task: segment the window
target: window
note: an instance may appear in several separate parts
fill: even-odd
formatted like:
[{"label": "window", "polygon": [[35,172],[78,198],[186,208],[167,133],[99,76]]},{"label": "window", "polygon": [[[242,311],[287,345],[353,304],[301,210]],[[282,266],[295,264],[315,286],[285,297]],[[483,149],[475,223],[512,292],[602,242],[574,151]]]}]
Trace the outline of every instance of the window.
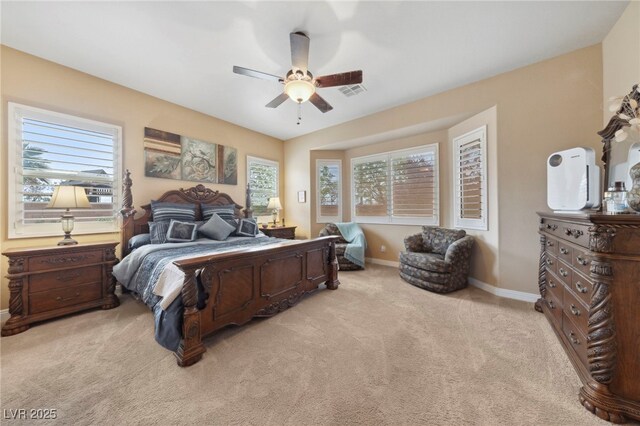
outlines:
[{"label": "window", "polygon": [[342,160],[316,160],[316,173],[317,210],[316,219],[317,223],[338,222],[342,222],[342,199],[341,195],[342,189],[341,174],[342,164]]},{"label": "window", "polygon": [[382,223],[439,225],[439,215],[438,144],[433,144],[411,149],[391,152],[352,159],[352,217],[356,222],[367,223]]},{"label": "window", "polygon": [[9,238],[41,236],[53,236],[61,234],[60,221],[61,211],[46,208],[55,187],[60,184],[83,187],[91,204],[91,209],[71,210],[75,220],[74,234],[109,232],[118,232],[117,216],[120,206],[120,192],[121,127],[9,102],[9,151],[8,164],[14,164],[9,175]]},{"label": "window", "polygon": [[251,207],[254,216],[265,216],[273,214],[267,208],[269,198],[278,197],[279,189],[279,164],[277,162],[256,157],[247,156],[247,166],[248,182],[251,192],[250,198],[251,202]]},{"label": "window", "polygon": [[487,217],[488,213],[487,204],[487,176],[486,153],[486,125],[480,128],[454,139],[454,227],[487,230]]}]

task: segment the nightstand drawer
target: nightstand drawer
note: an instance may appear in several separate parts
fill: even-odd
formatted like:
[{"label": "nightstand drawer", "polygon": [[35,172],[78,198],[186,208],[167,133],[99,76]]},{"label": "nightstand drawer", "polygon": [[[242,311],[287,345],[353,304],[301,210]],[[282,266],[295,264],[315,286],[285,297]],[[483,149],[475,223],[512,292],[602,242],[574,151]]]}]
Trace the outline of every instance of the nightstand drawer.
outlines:
[{"label": "nightstand drawer", "polygon": [[77,286],[73,286],[31,294],[29,300],[30,314],[33,314],[50,311],[60,308],[76,305],[85,302],[100,300],[102,291],[101,283],[86,284]]},{"label": "nightstand drawer", "polygon": [[63,270],[31,275],[29,283],[29,292],[33,293],[71,286],[102,281],[102,266],[97,265],[89,267]]},{"label": "nightstand drawer", "polygon": [[32,272],[69,267],[73,267],[92,264],[101,263],[103,260],[103,252],[100,250],[95,250],[91,251],[80,251],[69,253],[64,253],[52,255],[35,256],[28,259],[28,270]]}]

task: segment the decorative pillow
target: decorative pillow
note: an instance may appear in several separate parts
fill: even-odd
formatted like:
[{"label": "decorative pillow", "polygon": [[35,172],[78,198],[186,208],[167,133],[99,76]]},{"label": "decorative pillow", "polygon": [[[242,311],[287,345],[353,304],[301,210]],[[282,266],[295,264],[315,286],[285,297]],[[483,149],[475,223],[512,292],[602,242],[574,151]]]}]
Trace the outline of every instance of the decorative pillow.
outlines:
[{"label": "decorative pillow", "polygon": [[255,218],[243,218],[238,221],[238,226],[236,231],[236,235],[240,236],[255,237],[258,233],[259,229]]},{"label": "decorative pillow", "polygon": [[426,249],[431,252],[443,255],[445,255],[450,244],[466,235],[466,230],[458,230],[435,227],[423,226],[423,242]]},{"label": "decorative pillow", "polygon": [[235,207],[232,203],[228,205],[201,205],[203,220],[208,221],[214,213],[219,215],[223,219],[231,224],[232,220],[234,226],[236,225],[235,220]]},{"label": "decorative pillow", "polygon": [[157,222],[149,222],[150,240],[152,244],[161,244],[167,242],[167,233],[170,223],[171,222],[165,221],[161,222]]},{"label": "decorative pillow", "polygon": [[196,205],[194,204],[175,203],[165,202],[151,201],[151,207],[154,222],[159,222],[175,220],[185,222],[195,222],[195,217]]},{"label": "decorative pillow", "polygon": [[175,220],[171,220],[166,236],[167,242],[189,242],[195,240],[198,228],[196,223],[192,222],[186,222]]},{"label": "decorative pillow", "polygon": [[144,234],[140,234],[133,236],[130,240],[129,238],[128,247],[131,252],[132,251],[140,247],[151,243],[151,235],[148,233]]},{"label": "decorative pillow", "polygon": [[225,239],[237,229],[228,223],[217,214],[213,213],[209,220],[199,227],[198,232],[208,238],[221,241]]}]

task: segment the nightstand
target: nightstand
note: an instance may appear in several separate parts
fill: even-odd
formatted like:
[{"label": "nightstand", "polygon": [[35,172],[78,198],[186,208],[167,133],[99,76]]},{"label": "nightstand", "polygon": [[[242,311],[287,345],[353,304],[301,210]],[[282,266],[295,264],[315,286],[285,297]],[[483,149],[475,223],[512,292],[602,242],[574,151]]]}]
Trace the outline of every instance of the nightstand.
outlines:
[{"label": "nightstand", "polygon": [[277,238],[286,239],[295,239],[295,232],[296,226],[284,226],[281,227],[260,228],[263,233],[268,236]]},{"label": "nightstand", "polygon": [[2,254],[9,258],[8,274],[10,295],[9,308],[10,317],[2,328],[1,336],[9,336],[26,331],[32,323],[61,316],[96,307],[107,309],[116,308],[120,302],[114,293],[115,282],[111,274],[112,268],[118,261],[115,255],[115,248],[119,242],[110,242],[83,244],[42,248],[31,248],[9,249]]}]

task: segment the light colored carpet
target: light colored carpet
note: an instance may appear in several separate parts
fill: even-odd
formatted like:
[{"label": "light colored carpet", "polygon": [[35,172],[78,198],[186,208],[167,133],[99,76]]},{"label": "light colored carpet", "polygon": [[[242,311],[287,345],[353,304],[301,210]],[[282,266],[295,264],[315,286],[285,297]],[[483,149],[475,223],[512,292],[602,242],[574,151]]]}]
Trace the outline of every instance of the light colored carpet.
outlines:
[{"label": "light colored carpet", "polygon": [[607,424],[584,410],[576,397],[581,384],[545,318],[526,303],[497,298],[473,287],[450,295],[437,295],[400,281],[395,268],[372,265],[365,271],[340,273],[341,287],[336,291],[320,290],[293,308],[274,317],[224,331],[206,340],[207,351],[202,361],[187,369],[177,367],[173,355],[156,344],[152,337],[153,317],[145,306],[125,295],[119,308],[107,311],[92,311],[37,325],[22,334],[1,339],[1,408],[56,408],[60,424],[183,424],[312,425],[328,424],[531,425],[578,425]]}]

